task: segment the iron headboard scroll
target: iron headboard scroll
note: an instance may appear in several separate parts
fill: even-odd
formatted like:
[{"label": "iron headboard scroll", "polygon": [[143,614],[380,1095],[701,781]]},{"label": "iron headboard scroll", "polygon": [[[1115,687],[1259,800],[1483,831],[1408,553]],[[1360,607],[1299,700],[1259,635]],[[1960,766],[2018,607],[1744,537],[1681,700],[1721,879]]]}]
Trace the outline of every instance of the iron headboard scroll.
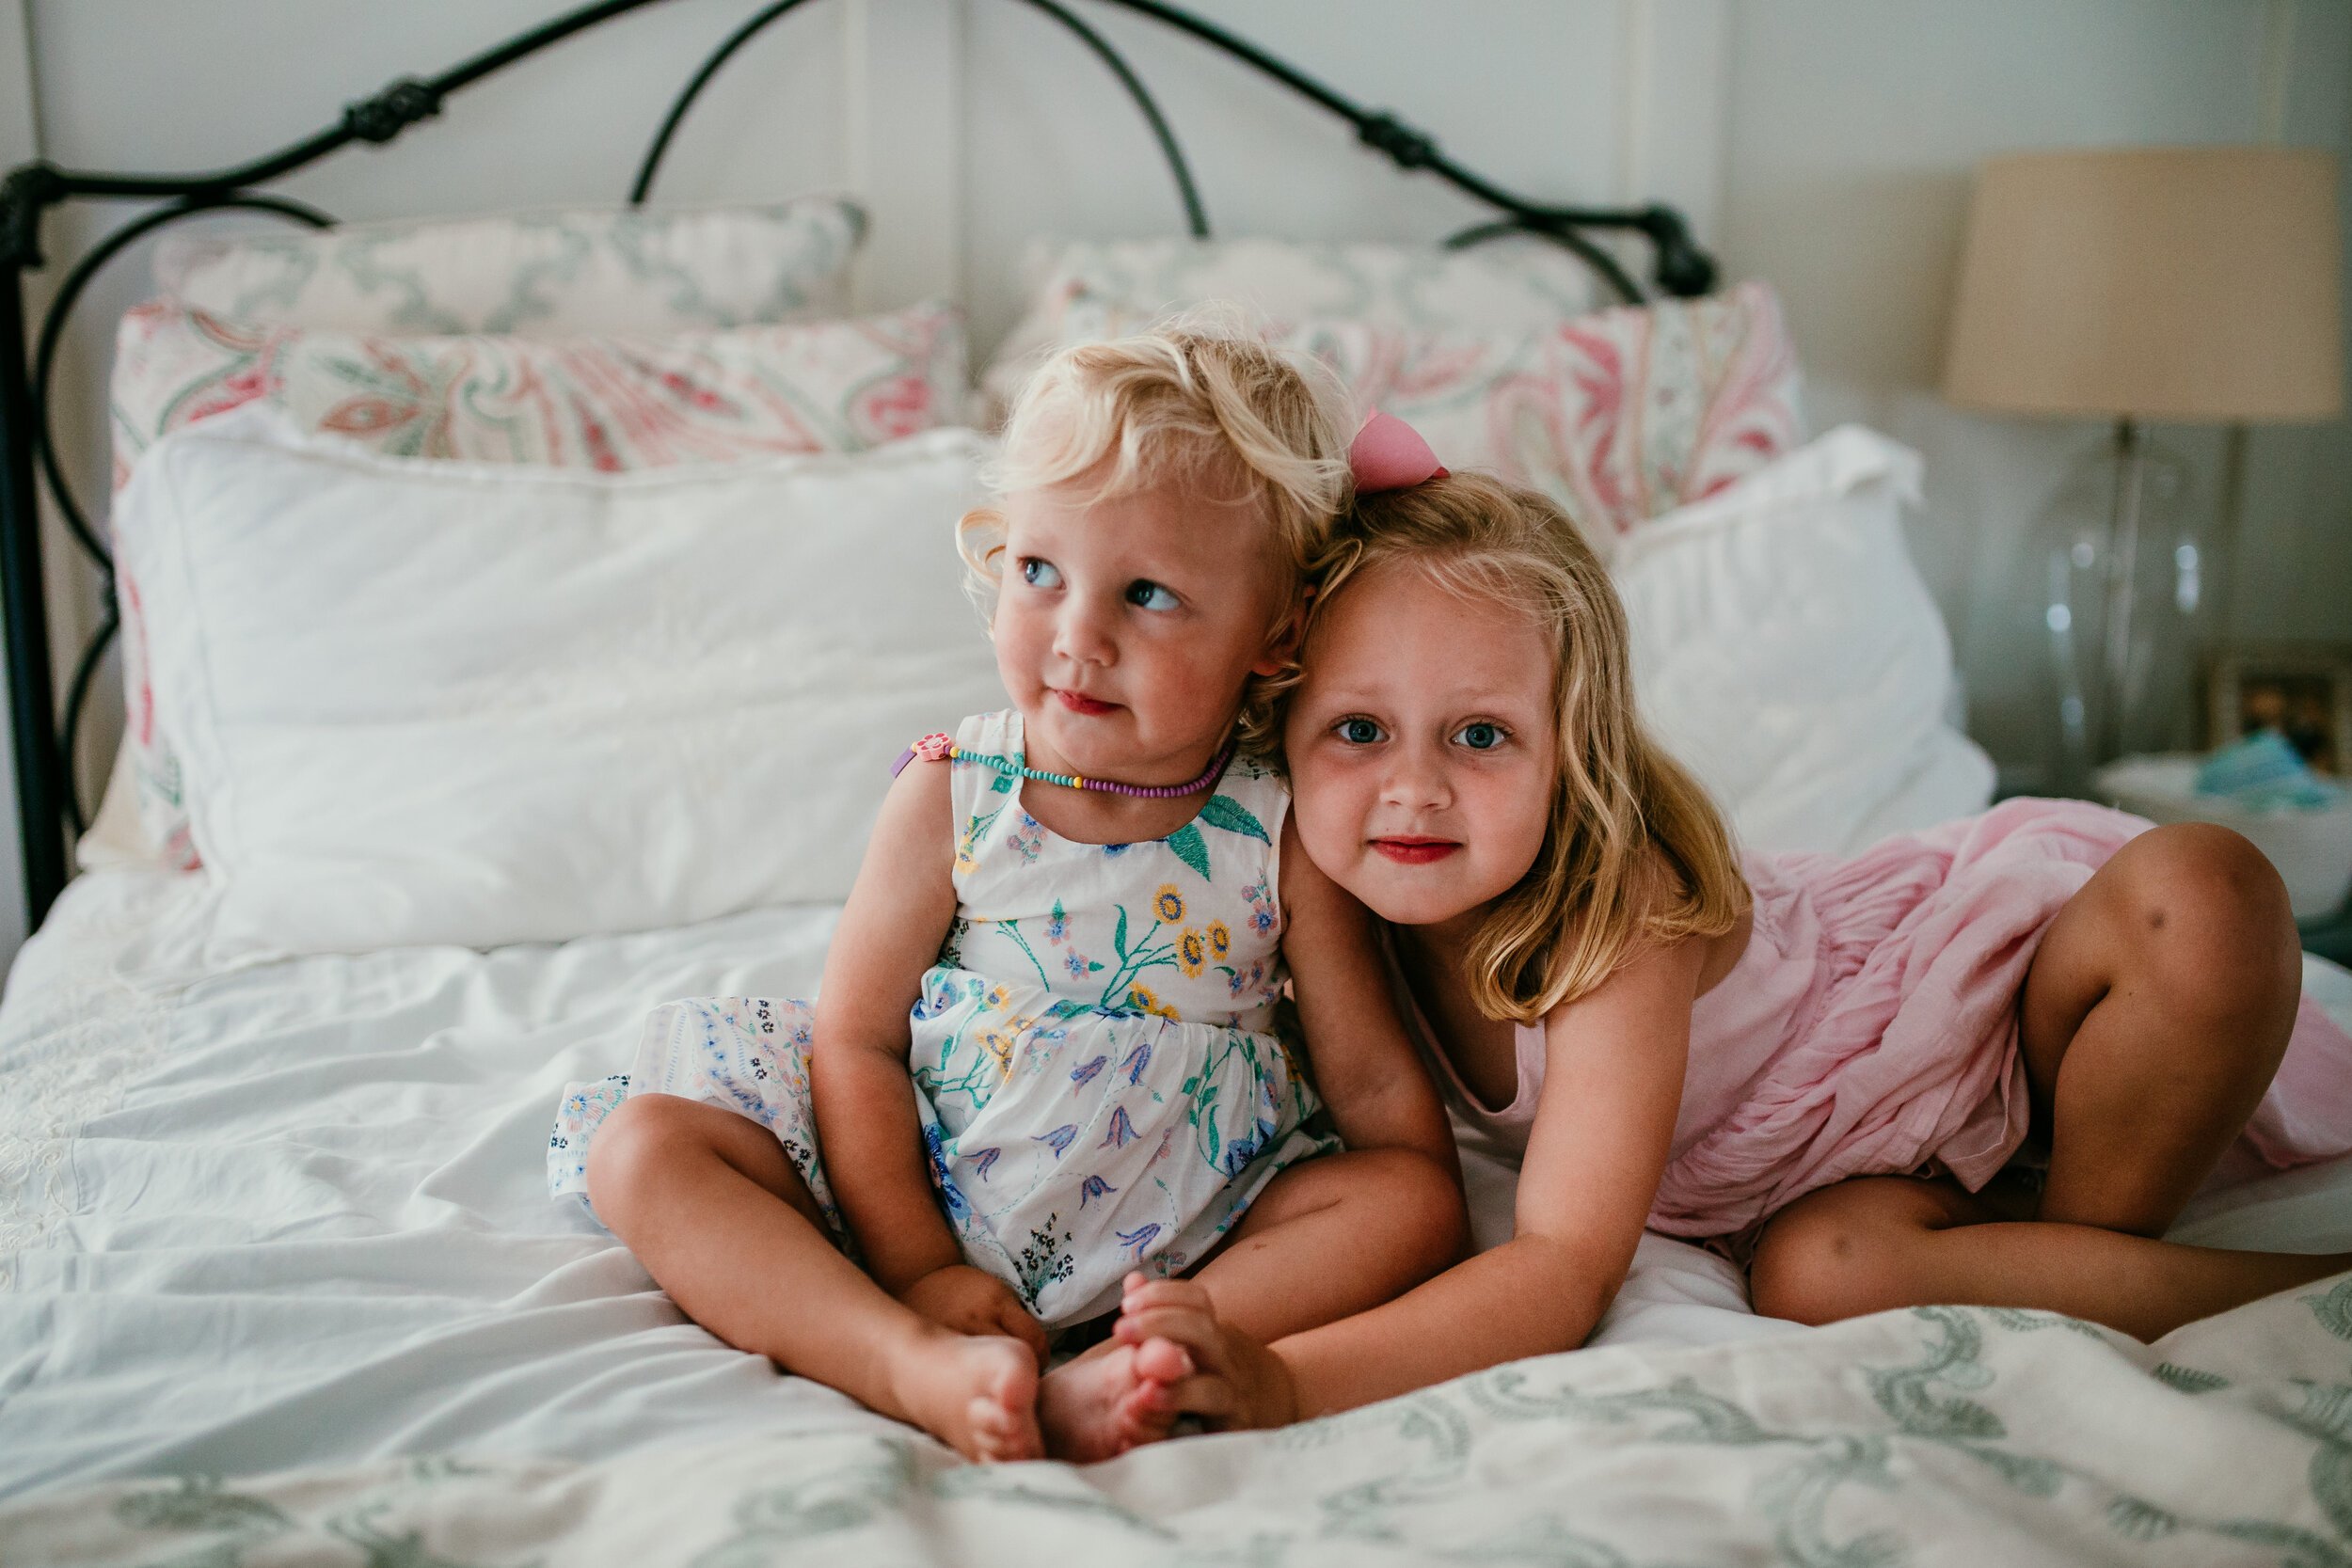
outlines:
[{"label": "iron headboard scroll", "polygon": [[[432,77],[404,77],[345,108],[336,124],[245,165],[207,172],[167,174],[78,171],[35,161],[0,179],[0,615],[5,615],[10,718],[28,921],[37,927],[67,881],[66,832],[85,826],[72,762],[90,684],[119,626],[110,549],[67,481],[52,429],[51,385],[67,319],[95,274],[142,235],[196,214],[230,207],[260,211],[310,226],[331,226],[329,214],[261,187],[358,142],[382,145],[439,114],[447,96],[583,30],[660,0],[599,0],[559,16]],[[1390,113],[1364,107],[1232,32],[1161,0],[1095,0],[1142,15],[1199,40],[1348,121],[1359,140],[1405,170],[1428,172],[1494,210],[1496,215],[1447,239],[1457,247],[1510,231],[1537,235],[1575,252],[1628,303],[1644,297],[1629,273],[1588,231],[1632,232],[1649,244],[1655,286],[1668,295],[1693,296],[1712,288],[1717,270],[1677,212],[1661,205],[1597,209],[1535,202],[1503,188],[1444,154],[1434,137]],[[76,660],[60,717],[51,664],[39,519],[39,483],[51,492],[72,539],[102,575],[106,608]],[[42,217],[70,199],[156,198],[160,204],[109,233],[70,268],[45,309],[28,366],[24,275],[43,269]],[[1145,121],[1168,166],[1191,235],[1210,237],[1208,214],[1174,130],[1137,73],[1105,38],[1059,0],[1023,0],[1076,37],[1117,79]],[[647,199],[677,131],[709,83],[747,42],[809,0],[768,0],[720,42],[672,102],[639,166],[627,198],[634,206]]]}]

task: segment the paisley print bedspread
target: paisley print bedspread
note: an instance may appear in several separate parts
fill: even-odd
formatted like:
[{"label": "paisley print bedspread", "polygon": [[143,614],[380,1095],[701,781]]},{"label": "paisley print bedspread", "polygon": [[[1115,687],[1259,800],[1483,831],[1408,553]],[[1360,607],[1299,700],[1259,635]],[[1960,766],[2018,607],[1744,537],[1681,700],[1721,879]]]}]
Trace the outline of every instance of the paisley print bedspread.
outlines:
[{"label": "paisley print bedspread", "polygon": [[1902,1311],[1786,1338],[1704,1347],[1605,1348],[1515,1364],[1348,1415],[1270,1433],[1182,1439],[1086,1470],[1053,1465],[970,1467],[914,1433],[778,1436],[673,1447],[591,1465],[450,1456],[220,1483],[198,1478],[110,1484],[0,1509],[0,1558],[50,1564],[272,1563],[636,1564],[1168,1562],[1281,1565],[1444,1562],[1577,1565],[1766,1562],[1825,1568],[1937,1563],[2337,1564],[2352,1559],[2352,1275],[2194,1325],[2150,1348],[2057,1316],[1970,1307]]}]

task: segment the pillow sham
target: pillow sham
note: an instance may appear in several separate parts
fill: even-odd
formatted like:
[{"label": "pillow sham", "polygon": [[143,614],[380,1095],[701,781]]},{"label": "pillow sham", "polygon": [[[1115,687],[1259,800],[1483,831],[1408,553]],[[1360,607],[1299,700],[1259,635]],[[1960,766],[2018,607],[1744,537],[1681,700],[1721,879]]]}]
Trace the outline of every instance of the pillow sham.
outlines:
[{"label": "pillow sham", "polygon": [[293,430],[272,410],[251,409],[167,436],[141,465],[119,509],[119,546],[144,590],[159,715],[182,745],[195,844],[216,885],[214,958],[447,943],[479,947],[689,924],[757,905],[845,897],[894,756],[914,737],[1003,701],[982,624],[965,596],[951,525],[977,499],[985,442],[968,431],[940,430],[880,451],[613,476],[395,458]]},{"label": "pillow sham", "polygon": [[[1604,555],[1645,519],[1717,492],[1796,447],[1803,439],[1800,370],[1774,295],[1762,284],[1748,283],[1716,296],[1602,311],[1526,330],[1488,333],[1428,332],[1333,318],[1269,323],[1268,341],[1331,364],[1365,412],[1377,407],[1412,423],[1449,467],[1484,468],[1552,496]],[[1144,328],[1154,316],[1099,296],[1073,297],[1058,323],[1062,344],[1114,338]],[[1007,406],[1029,367],[1000,358],[991,370],[991,400]]]},{"label": "pillow sham", "polygon": [[272,324],[441,335],[476,332],[556,336],[583,331],[638,334],[717,328],[844,312],[848,267],[867,228],[865,211],[846,196],[820,194],[777,203],[658,211],[601,208],[342,226],[325,230],[286,230],[230,236],[177,229],[159,243],[152,268],[161,292],[218,316]]},{"label": "pillow sham", "polygon": [[1953,662],[1946,626],[1904,545],[1900,511],[1919,499],[1918,454],[1860,426],[1843,426],[1707,499],[1658,518],[1631,535],[1612,572],[1630,622],[1636,697],[1650,731],[1711,790],[1746,847],[1773,851],[1857,849],[1881,836],[1983,808],[1994,782],[1990,759],[1946,723]]},{"label": "pillow sham", "polygon": [[[940,304],[862,320],[785,325],[657,338],[579,337],[552,341],[512,337],[392,338],[229,322],[166,299],[128,311],[119,329],[112,398],[117,483],[162,435],[250,403],[278,406],[301,428],[329,432],[391,454],[615,471],[788,452],[857,451],[934,427],[961,411],[967,364],[961,314]],[[123,628],[127,768],[148,844],[167,863],[189,869],[199,862],[187,835],[186,787],[167,727],[158,723],[150,692],[141,583],[127,569],[118,577]]]},{"label": "pillow sham", "polygon": [[1524,236],[1501,238],[1457,250],[1431,245],[1304,243],[1268,237],[1211,241],[1168,237],[1120,240],[1043,240],[1032,242],[1023,261],[1032,303],[999,350],[996,363],[1022,369],[1070,337],[1063,320],[1077,301],[1089,297],[1149,315],[1207,301],[1231,301],[1267,320],[1343,319],[1375,326],[1428,331],[1534,330],[1592,310],[1598,299],[1595,274],[1572,253],[1547,241]]},{"label": "pillow sham", "polygon": [[118,481],[160,435],[250,401],[282,405],[299,425],[350,437],[390,453],[617,470],[767,453],[859,451],[955,420],[961,413],[968,362],[961,312],[933,302],[874,317],[652,336],[579,335],[552,341],[512,336],[394,337],[233,321],[163,298],[128,310],[119,330],[111,396]]}]

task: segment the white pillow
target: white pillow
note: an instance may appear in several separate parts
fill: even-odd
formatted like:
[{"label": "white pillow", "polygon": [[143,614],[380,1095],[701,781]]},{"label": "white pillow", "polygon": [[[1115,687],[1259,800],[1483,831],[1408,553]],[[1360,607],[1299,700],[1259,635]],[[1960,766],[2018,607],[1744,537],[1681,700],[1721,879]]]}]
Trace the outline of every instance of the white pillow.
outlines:
[{"label": "white pillow", "polygon": [[153,269],[161,291],[208,313],[249,324],[434,335],[489,333],[547,337],[582,332],[644,335],[775,323],[846,312],[848,267],[866,230],[866,213],[847,197],[822,193],[776,203],[675,210],[602,208],[339,226],[326,230],[281,229],[236,236],[176,230],[160,242]]},{"label": "white pillow", "polygon": [[1860,426],[1843,426],[1706,499],[1667,514],[1628,535],[1613,571],[1631,625],[1634,679],[1642,715],[1653,733],[1714,792],[1748,848],[1849,851],[1887,834],[1983,807],[1994,773],[1984,754],[1946,724],[1953,661],[1945,625],[1905,546],[1899,512],[1919,498],[1918,454]]},{"label": "white pillow", "polygon": [[219,891],[215,956],[353,950],[437,942],[481,946],[680,925],[763,904],[845,897],[894,756],[918,736],[1003,702],[982,624],[963,594],[951,525],[980,495],[975,473],[986,444],[970,431],[938,430],[866,454],[759,459],[721,467],[607,476],[387,457],[290,431],[264,410],[244,410],[166,437],[142,462],[119,511],[119,546],[145,586],[158,708],[183,748],[197,847]]}]

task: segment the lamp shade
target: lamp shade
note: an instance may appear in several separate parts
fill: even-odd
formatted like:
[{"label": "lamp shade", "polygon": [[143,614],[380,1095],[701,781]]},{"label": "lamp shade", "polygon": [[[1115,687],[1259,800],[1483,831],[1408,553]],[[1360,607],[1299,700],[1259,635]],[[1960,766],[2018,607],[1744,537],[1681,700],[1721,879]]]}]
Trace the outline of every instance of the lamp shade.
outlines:
[{"label": "lamp shade", "polygon": [[1981,166],[1970,214],[1946,366],[1945,393],[1955,404],[2002,412],[2219,422],[2327,420],[2342,411],[2341,248],[2335,158],[2323,151],[2270,146],[2078,150],[2002,156]]}]

